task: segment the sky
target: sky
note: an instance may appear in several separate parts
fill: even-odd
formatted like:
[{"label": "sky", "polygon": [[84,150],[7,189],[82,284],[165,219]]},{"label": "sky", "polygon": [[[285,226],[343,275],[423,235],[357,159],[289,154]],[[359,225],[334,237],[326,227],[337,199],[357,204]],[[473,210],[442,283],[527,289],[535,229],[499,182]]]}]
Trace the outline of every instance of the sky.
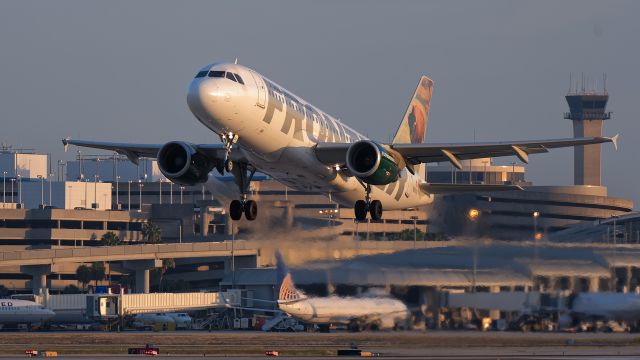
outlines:
[{"label": "sky", "polygon": [[[605,122],[604,135],[622,134],[617,153],[610,144],[603,146],[603,181],[612,196],[632,198],[638,209],[640,168],[635,157],[640,151],[640,111],[634,107],[640,98],[640,2],[634,1],[158,1],[0,1],[0,143],[52,154],[54,160],[73,158],[73,154],[64,154],[60,138],[146,143],[186,140],[198,143],[219,142],[216,135],[205,130],[190,113],[185,101],[187,85],[201,66],[214,61],[235,61],[254,69],[373,139],[388,141],[400,121],[420,76],[424,73],[435,81],[426,142],[470,142],[475,141],[519,140],[572,137],[572,124],[561,116],[568,109],[564,97],[569,89],[569,74],[587,74],[602,88],[602,73],[606,73],[612,119]],[[538,185],[570,185],[573,181],[573,149],[564,149],[530,157],[526,178]],[[504,164],[515,161],[511,158],[497,161]]]}]

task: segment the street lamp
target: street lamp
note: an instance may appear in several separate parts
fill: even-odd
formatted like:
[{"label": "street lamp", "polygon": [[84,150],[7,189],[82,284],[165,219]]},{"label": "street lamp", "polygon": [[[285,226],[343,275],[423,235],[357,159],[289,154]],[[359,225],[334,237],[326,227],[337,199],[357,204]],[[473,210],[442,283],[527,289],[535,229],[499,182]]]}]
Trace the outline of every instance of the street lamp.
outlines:
[{"label": "street lamp", "polygon": [[120,176],[118,175],[116,175],[116,209],[119,210],[120,210],[119,205],[119,186]]},{"label": "street lamp", "polygon": [[162,205],[162,183],[163,181],[161,177],[159,180],[159,204]]},{"label": "street lamp", "polygon": [[19,203],[22,208],[22,189],[21,185],[22,181],[22,177],[21,175],[17,175],[18,182],[19,202]]},{"label": "street lamp", "polygon": [[138,179],[139,191],[139,207],[138,212],[142,212],[142,190],[143,184],[141,178],[139,181]]},{"label": "street lamp", "polygon": [[168,181],[170,182],[170,204],[173,204],[173,183],[172,181]]},{"label": "street lamp", "polygon": [[11,203],[14,203],[14,183],[15,185],[16,180],[17,179],[13,178],[11,180]]},{"label": "street lamp", "polygon": [[50,172],[48,180],[49,184],[49,205],[52,205],[52,187],[51,180],[54,174]]},{"label": "street lamp", "polygon": [[533,224],[534,230],[533,235],[534,233],[534,241],[542,239],[541,238],[541,234],[538,234],[537,227],[537,221],[540,216],[540,212],[536,211],[535,210],[532,214],[533,220]]},{"label": "street lamp", "polygon": [[41,197],[40,208],[44,208],[44,179],[43,175],[37,175],[37,179],[38,177],[41,181]]},{"label": "street lamp", "polygon": [[131,209],[131,185],[132,181],[130,179],[128,182],[128,210],[130,213]]},{"label": "street lamp", "polygon": [[180,186],[180,203],[182,206],[183,202],[183,194],[184,186]]},{"label": "street lamp", "polygon": [[416,215],[412,216],[411,215],[410,219],[413,220],[414,226],[414,242],[413,246],[415,250],[416,247],[417,235],[417,224],[418,216],[414,216]]},{"label": "street lamp", "polygon": [[6,179],[7,171],[3,171],[3,204],[6,203]]},{"label": "street lamp", "polygon": [[468,218],[472,221],[476,221],[480,214],[480,212],[479,210],[475,208],[471,208],[468,212]]},{"label": "street lamp", "polygon": [[95,209],[98,209],[97,198],[97,185],[99,177],[98,173],[94,174],[94,202],[92,207]]}]

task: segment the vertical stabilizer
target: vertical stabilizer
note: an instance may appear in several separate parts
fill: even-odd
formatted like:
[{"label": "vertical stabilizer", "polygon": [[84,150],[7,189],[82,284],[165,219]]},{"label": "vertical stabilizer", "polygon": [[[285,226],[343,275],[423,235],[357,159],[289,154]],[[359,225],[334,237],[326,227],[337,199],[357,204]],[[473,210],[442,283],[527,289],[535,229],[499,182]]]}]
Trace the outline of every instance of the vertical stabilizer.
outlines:
[{"label": "vertical stabilizer", "polygon": [[298,290],[293,282],[291,274],[286,265],[279,251],[276,251],[275,254],[276,259],[277,285],[279,290],[278,299],[277,298],[278,303],[283,303],[295,301],[302,299],[306,297],[302,291]]},{"label": "vertical stabilizer", "polygon": [[426,76],[422,76],[396,133],[392,142],[393,144],[404,143],[423,143],[425,138],[427,127],[430,104],[434,82]]},{"label": "vertical stabilizer", "polygon": [[[395,135],[392,142],[393,144],[408,143],[423,143],[427,132],[428,119],[434,83],[431,79],[423,75],[420,80],[412,98]],[[426,167],[423,163],[415,167],[416,172],[422,176],[426,181]]]}]

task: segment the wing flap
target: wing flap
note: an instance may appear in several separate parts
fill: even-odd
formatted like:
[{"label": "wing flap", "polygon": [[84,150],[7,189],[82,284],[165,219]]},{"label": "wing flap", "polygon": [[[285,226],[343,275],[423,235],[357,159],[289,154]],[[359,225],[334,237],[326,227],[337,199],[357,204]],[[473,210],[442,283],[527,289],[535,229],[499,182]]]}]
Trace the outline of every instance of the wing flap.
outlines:
[{"label": "wing flap", "polygon": [[441,184],[425,183],[420,183],[420,189],[427,194],[443,194],[452,193],[475,192],[484,192],[507,191],[519,191],[524,190],[521,186],[515,185],[484,184],[449,184],[445,183]]}]

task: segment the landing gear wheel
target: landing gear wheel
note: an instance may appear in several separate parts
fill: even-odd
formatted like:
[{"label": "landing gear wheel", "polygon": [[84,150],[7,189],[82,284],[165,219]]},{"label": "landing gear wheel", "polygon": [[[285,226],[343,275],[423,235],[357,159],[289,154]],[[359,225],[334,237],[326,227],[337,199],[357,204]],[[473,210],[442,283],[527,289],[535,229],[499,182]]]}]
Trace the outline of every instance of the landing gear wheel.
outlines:
[{"label": "landing gear wheel", "polygon": [[239,200],[233,200],[230,204],[229,210],[229,214],[232,220],[237,221],[241,219],[244,211],[244,207],[241,201]]},{"label": "landing gear wheel", "polygon": [[225,159],[225,170],[230,173],[232,172],[233,168],[233,161],[231,159],[227,159],[226,161]]},{"label": "landing gear wheel", "polygon": [[244,210],[245,216],[247,220],[252,221],[256,219],[258,210],[257,205],[257,203],[253,200],[249,200],[245,202],[244,206]]},{"label": "landing gear wheel", "polygon": [[355,202],[354,209],[355,217],[358,221],[362,221],[366,220],[367,214],[367,205],[365,201],[363,200],[358,200]]},{"label": "landing gear wheel", "polygon": [[378,200],[374,200],[370,202],[369,210],[371,217],[371,219],[375,221],[379,221],[382,217],[382,215],[383,211],[381,202]]}]

